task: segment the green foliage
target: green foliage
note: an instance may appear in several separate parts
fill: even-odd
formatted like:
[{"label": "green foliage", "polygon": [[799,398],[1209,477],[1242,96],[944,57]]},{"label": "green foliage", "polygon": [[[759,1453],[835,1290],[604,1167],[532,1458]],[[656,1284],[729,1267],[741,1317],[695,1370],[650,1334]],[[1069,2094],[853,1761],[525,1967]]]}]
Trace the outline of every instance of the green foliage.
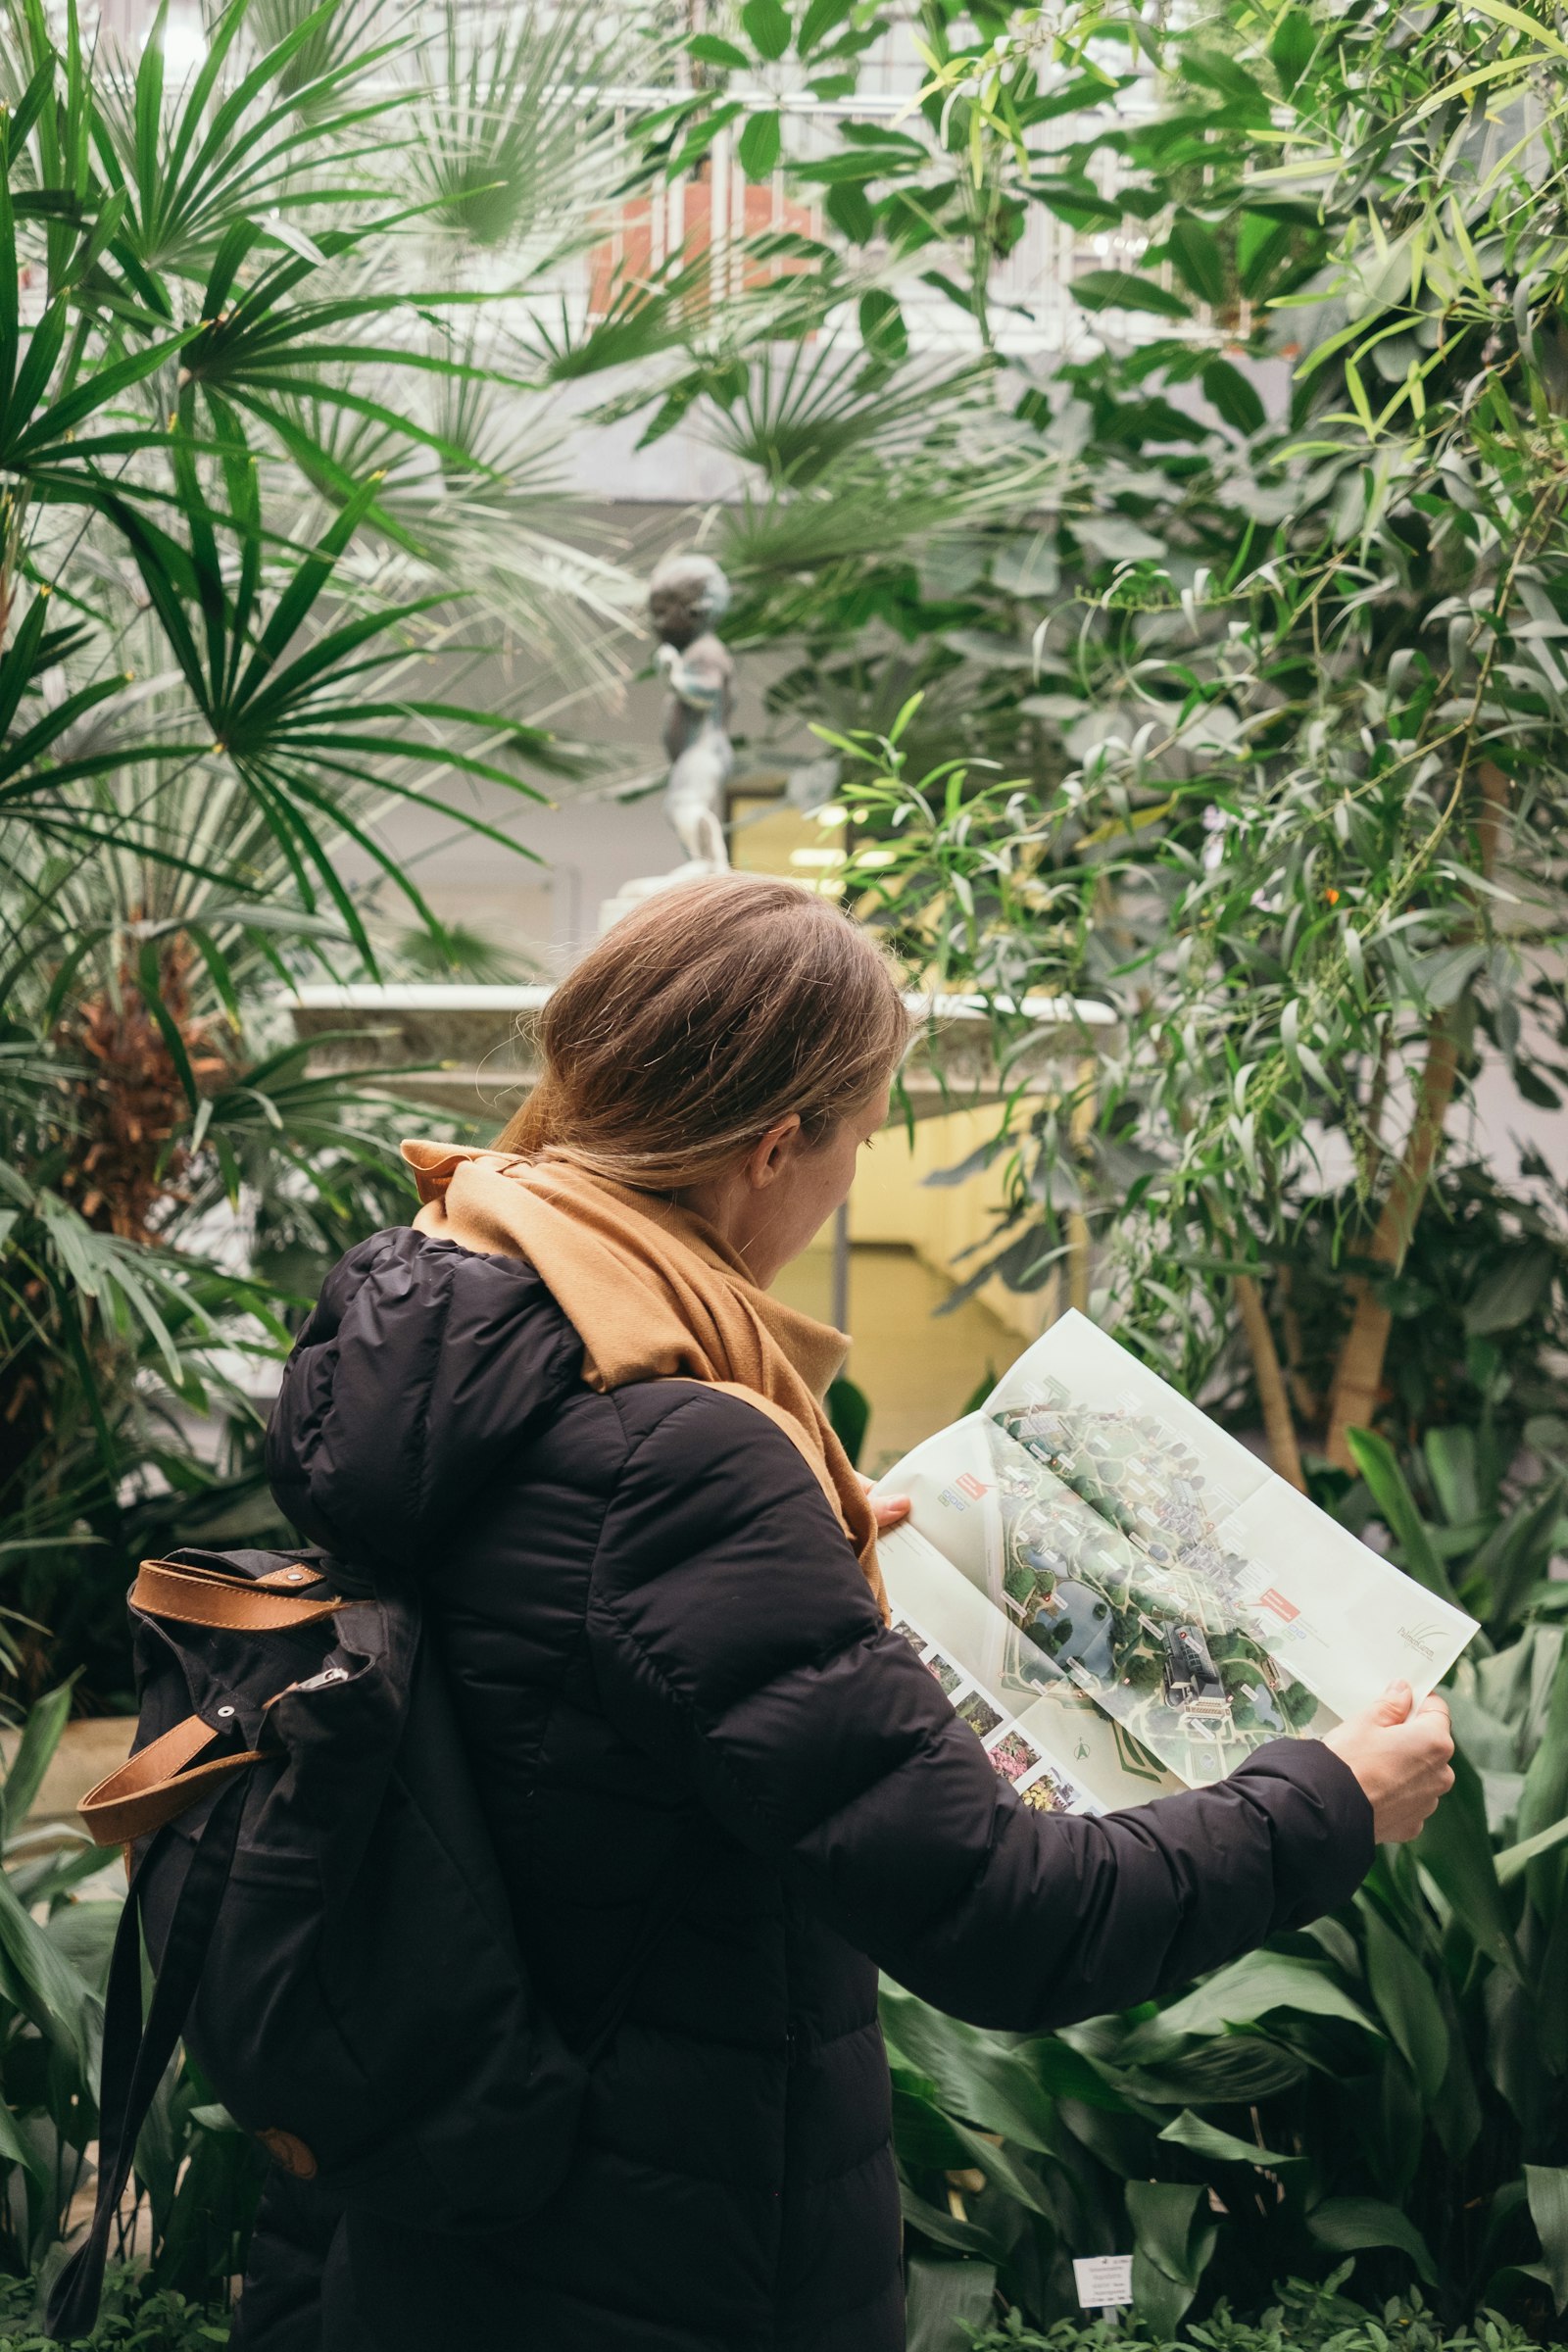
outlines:
[{"label": "green foliage", "polygon": [[[148,2288],[145,2271],[127,2267],[109,2271],[100,2320],[90,2339],[76,2339],[71,2352],[107,2352],[107,2347],[122,2347],[124,2352],[205,2352],[229,2340],[229,2322],[224,2306],[192,2301],[176,2290]],[[52,2352],[51,2340],[37,2332],[42,2294],[36,2278],[0,2279],[0,2352]]]},{"label": "green foliage", "polygon": [[[1568,1654],[1561,1626],[1537,1623],[1508,1647],[1461,1660],[1450,1695],[1460,1748],[1457,1787],[1412,1848],[1386,1848],[1349,1910],[1236,1962],[1173,2000],[1039,2037],[1000,2038],[946,2019],[891,1985],[883,1993],[907,2227],[933,2249],[991,2265],[1008,2302],[1049,2323],[1075,2309],[1071,2256],[1098,2250],[1133,2252],[1136,2310],[1156,2336],[1221,2291],[1242,2310],[1261,2310],[1276,2278],[1325,2278],[1348,2252],[1375,2290],[1398,2292],[1415,2275],[1448,2318],[1494,2303],[1548,2335],[1562,2311],[1568,2177],[1568,2053],[1560,1989],[1568,1911]],[[956,2212],[948,2191],[955,2178],[965,2183]]]},{"label": "green foliage", "polygon": [[[469,681],[488,657],[571,650],[587,668],[606,665],[628,583],[561,536],[544,399],[500,344],[495,309],[593,233],[595,207],[642,167],[597,93],[606,69],[566,19],[515,16],[502,35],[473,32],[456,6],[420,20],[354,0],[231,0],[209,16],[205,56],[182,83],[167,71],[161,30],[127,63],[28,0],[7,0],[0,118],[0,1557],[29,1628],[19,1637],[30,1685],[85,1664],[82,1704],[123,1702],[122,1593],[129,1557],[171,1534],[231,1536],[269,1521],[256,1465],[257,1396],[322,1263],[405,1207],[394,1138],[414,1122],[383,1075],[316,1072],[275,1005],[293,979],[397,969],[399,922],[416,921],[437,969],[495,963],[483,942],[445,933],[381,832],[386,813],[415,804],[519,856],[511,821],[578,757],[517,710],[476,703]],[[657,51],[628,33],[615,71],[655,74]]]},{"label": "green foliage", "polygon": [[[40,2286],[54,2276],[67,2237],[83,2225],[79,2202],[90,2198],[104,1986],[124,1887],[117,1859],[92,1846],[83,1832],[52,1823],[26,1827],[25,1817],[64,1728],[70,1692],[63,1688],[33,1705],[0,1786],[0,2327],[14,2320],[24,2341]],[[265,2164],[259,2147],[229,2122],[188,2061],[179,2061],[161,2084],[138,2145],[132,2200],[122,2211],[121,2252],[135,2248],[139,2272],[122,2278],[100,2339],[106,2343],[194,2345],[206,2341],[207,2307],[241,2267]]]},{"label": "green foliage", "polygon": [[[1462,1283],[1470,1319],[1457,1348],[1418,1348],[1409,1258],[1445,1126],[1455,1124],[1484,1054],[1537,1106],[1558,1100],[1565,1044],[1557,971],[1565,769],[1557,638],[1568,625],[1562,145],[1554,31],[1529,12],[1234,4],[1160,19],[915,0],[900,14],[930,72],[917,111],[897,125],[850,121],[838,145],[795,168],[797,189],[821,196],[833,233],[793,290],[796,349],[762,358],[719,334],[661,404],[767,466],[767,489],[728,520],[720,552],[745,588],[739,625],[795,653],[771,699],[778,732],[814,721],[856,803],[864,905],[939,982],[987,996],[1006,1054],[1026,991],[1108,1004],[1117,1026],[1084,1033],[1086,1076],[1054,1102],[1017,1105],[995,1247],[972,1269],[1033,1288],[1091,1252],[1096,1309],[1193,1393],[1230,1386],[1244,1409],[1274,1405],[1273,1442],[1351,1473],[1348,1430],[1386,1419],[1401,1451],[1464,1414],[1418,1387],[1497,1391],[1481,1342],[1561,1315],[1562,1205],[1538,1179],[1492,1194],[1492,1235],[1519,1289]],[[1068,361],[1020,339],[995,298],[996,264],[1044,214],[1104,239],[1104,264],[1071,279],[1085,334]],[[975,359],[939,371],[889,327],[916,286],[963,315]],[[1298,1283],[1326,1297],[1311,1316],[1312,1368],[1294,1361]],[[803,336],[855,302],[862,345]],[[1245,1343],[1235,1285],[1251,1281],[1266,1310]]]},{"label": "green foliage", "polygon": [[[1126,2315],[1119,2327],[1063,2320],[1041,2332],[1026,2326],[1015,2312],[1004,2325],[963,2337],[964,2352],[1112,2352],[1116,2345],[1156,2348],[1161,2352],[1281,2352],[1297,2347],[1305,2352],[1387,2352],[1392,2343],[1413,2352],[1534,2352],[1536,2340],[1497,2313],[1483,2310],[1472,2323],[1449,2328],[1435,2317],[1416,2288],[1370,2311],[1339,2290],[1351,2267],[1347,2263],[1325,2286],[1292,2280],[1253,2324],[1238,2318],[1222,2302],[1205,2322],[1190,2324],[1178,2334],[1153,2328],[1137,2315]],[[942,2352],[960,2352],[960,2338],[951,2335]]]},{"label": "green foliage", "polygon": [[[1322,2280],[1348,2252],[1375,2292],[1424,2280],[1446,2323],[1489,2299],[1555,2336],[1568,2253],[1561,1999],[1568,1760],[1562,1590],[1547,1574],[1564,1537],[1565,1197],[1538,1154],[1512,1179],[1446,1147],[1485,1061],[1544,1109],[1568,1078],[1559,974],[1568,769],[1558,640],[1568,628],[1568,304],[1559,35],[1545,16],[1491,5],[1423,13],[1233,0],[1154,17],[914,0],[895,12],[929,71],[918,105],[898,122],[848,120],[836,145],[780,166],[826,220],[807,273],[767,297],[765,353],[736,319],[709,320],[660,393],[649,435],[685,417],[758,471],[714,544],[741,589],[734,632],[788,649],[769,712],[781,748],[810,728],[852,820],[851,891],[936,986],[981,993],[1007,1067],[1030,993],[1109,1009],[1053,1099],[1019,1087],[991,1153],[1003,1208],[965,1285],[1072,1286],[1178,1386],[1268,1439],[1278,1464],[1433,1591],[1455,1592],[1485,1624],[1451,1694],[1463,1751],[1456,1788],[1416,1849],[1385,1854],[1353,1909],[1153,2011],[1008,2043],[886,1996],[906,2218],[939,2344],[988,2271],[1014,2306],[1070,2333],[1072,2252],[1130,2251],[1146,2335],[1165,2336],[1221,2293],[1256,2312],[1282,2276]],[[1105,242],[1071,289],[1082,331],[1065,359],[997,300],[997,265],[1046,214]],[[948,302],[969,344],[939,367],[907,334],[911,294]],[[770,89],[767,45],[741,11],[723,68]],[[689,137],[739,103],[729,82],[696,99]],[[1389,2329],[1434,2340],[1434,2324],[1406,2306]],[[1319,2332],[1377,2326],[1347,2305]]]},{"label": "green foliage", "polygon": [[830,1421],[853,1465],[858,1463],[870,1418],[870,1402],[863,1390],[847,1377],[841,1376],[830,1384],[826,1394],[825,1402]]}]

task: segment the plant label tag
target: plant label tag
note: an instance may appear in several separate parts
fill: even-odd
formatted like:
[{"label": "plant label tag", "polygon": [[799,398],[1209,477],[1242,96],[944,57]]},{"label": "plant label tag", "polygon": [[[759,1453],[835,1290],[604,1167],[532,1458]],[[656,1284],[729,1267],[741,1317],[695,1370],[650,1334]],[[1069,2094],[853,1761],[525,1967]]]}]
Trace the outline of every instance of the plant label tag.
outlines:
[{"label": "plant label tag", "polygon": [[1125,2307],[1132,2305],[1132,2258],[1130,2254],[1074,2259],[1073,2268],[1079,2303],[1085,2309],[1105,2309]]}]

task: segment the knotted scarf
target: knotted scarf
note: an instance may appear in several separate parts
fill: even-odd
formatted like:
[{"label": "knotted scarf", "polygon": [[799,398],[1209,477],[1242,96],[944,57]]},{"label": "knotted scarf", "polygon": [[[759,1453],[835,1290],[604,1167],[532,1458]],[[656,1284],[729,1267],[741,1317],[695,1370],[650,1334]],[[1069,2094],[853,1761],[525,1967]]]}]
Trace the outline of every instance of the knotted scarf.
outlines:
[{"label": "knotted scarf", "polygon": [[752,1281],[743,1262],[710,1225],[668,1200],[603,1178],[552,1153],[532,1158],[408,1140],[402,1153],[415,1172],[421,1203],[415,1228],[473,1250],[520,1258],[533,1266],[584,1345],[584,1379],[599,1392],[663,1376],[694,1379],[739,1395],[772,1420],[800,1449],[848,1535],[885,1619],[889,1612],[876,1553],[874,1514],[824,1409],[823,1397],[849,1348],[847,1336],[777,1300]]}]

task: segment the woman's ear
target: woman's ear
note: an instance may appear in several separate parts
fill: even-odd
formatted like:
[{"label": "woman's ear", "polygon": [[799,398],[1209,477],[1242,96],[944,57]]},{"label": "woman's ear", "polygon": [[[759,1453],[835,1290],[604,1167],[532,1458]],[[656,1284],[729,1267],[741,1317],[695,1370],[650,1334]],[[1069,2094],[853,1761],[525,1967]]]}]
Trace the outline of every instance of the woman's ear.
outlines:
[{"label": "woman's ear", "polygon": [[755,1145],[745,1163],[745,1175],[752,1190],[762,1191],[776,1179],[794,1153],[802,1127],[799,1114],[793,1113],[775,1123]]}]

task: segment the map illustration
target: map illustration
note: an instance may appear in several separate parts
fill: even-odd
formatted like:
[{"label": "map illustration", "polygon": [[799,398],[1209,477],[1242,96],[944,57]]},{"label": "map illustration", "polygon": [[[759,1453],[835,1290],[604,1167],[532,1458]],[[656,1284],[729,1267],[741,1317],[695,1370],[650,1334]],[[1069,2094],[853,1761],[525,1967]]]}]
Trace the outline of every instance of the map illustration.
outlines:
[{"label": "map illustration", "polygon": [[1099,1809],[1218,1780],[1269,1740],[1320,1736],[1400,1674],[1423,1694],[1460,1652],[1474,1626],[1348,1535],[1085,1318],[1070,1312],[1019,1359],[981,1408],[917,1448],[881,1481],[884,1492],[909,1494],[914,1511],[880,1546],[897,1613],[1002,1773],[1026,1799],[1035,1782],[1068,1792],[1058,1809]]}]

